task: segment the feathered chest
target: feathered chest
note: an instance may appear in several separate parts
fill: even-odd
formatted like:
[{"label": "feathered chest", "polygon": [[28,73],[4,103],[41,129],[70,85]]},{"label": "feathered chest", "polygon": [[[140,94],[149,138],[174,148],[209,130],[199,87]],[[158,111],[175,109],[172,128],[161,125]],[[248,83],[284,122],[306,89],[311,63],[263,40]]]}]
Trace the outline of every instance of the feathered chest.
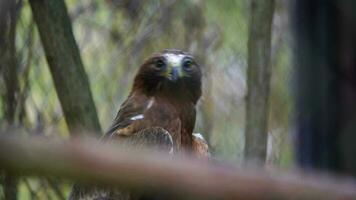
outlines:
[{"label": "feathered chest", "polygon": [[148,109],[143,112],[142,119],[141,123],[145,124],[143,128],[155,127],[159,127],[163,128],[168,131],[171,135],[176,146],[180,146],[181,135],[182,125],[181,115],[181,111],[178,107],[168,103],[159,99],[151,98],[149,101]]},{"label": "feathered chest", "polygon": [[134,96],[127,99],[120,109],[112,128],[108,131],[113,135],[129,136],[147,128],[160,127],[168,131],[172,135],[175,150],[180,150],[182,146],[186,150],[191,149],[192,141],[192,132],[194,128],[195,120],[195,109],[194,105],[186,104],[173,103],[165,99],[154,97],[146,97]]}]

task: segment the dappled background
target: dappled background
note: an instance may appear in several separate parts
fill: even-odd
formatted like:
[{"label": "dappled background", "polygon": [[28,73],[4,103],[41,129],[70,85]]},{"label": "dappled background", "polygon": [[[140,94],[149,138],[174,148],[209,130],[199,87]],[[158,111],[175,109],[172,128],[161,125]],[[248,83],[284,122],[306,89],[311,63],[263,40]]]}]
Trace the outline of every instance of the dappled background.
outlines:
[{"label": "dappled background", "polygon": [[[199,103],[197,124],[195,130],[205,136],[212,148],[214,157],[239,164],[243,160],[244,127],[246,84],[248,13],[249,0],[218,1],[212,0],[173,0],[163,1],[153,0],[149,1],[131,0],[86,0],[81,1],[67,0],[66,2],[74,33],[88,77],[102,128],[104,132],[110,125],[120,105],[126,97],[131,87],[133,77],[142,61],[153,53],[169,48],[181,49],[192,53],[204,68],[203,97]],[[16,126],[22,130],[24,134],[41,134],[49,137],[68,138],[69,134],[56,93],[28,1],[23,1],[18,18],[16,34],[17,64],[19,71],[22,105],[18,111],[19,116]],[[278,0],[276,4],[273,26],[272,47],[272,71],[269,122],[269,132],[267,164],[276,167],[292,167],[291,118],[291,94],[288,92],[291,86],[290,32],[287,0]],[[20,184],[20,196],[26,197],[42,195],[49,199],[62,199],[68,191],[68,183],[57,184],[55,180],[39,180],[28,178],[22,178]],[[3,109],[0,109],[0,117],[4,118]],[[2,123],[3,128],[7,125]]]}]

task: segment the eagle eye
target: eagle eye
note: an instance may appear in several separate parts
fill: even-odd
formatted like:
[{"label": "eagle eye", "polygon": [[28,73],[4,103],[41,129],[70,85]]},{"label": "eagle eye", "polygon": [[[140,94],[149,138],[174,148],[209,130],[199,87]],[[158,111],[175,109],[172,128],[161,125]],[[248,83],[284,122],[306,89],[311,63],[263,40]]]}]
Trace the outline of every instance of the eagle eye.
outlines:
[{"label": "eagle eye", "polygon": [[155,68],[159,70],[161,70],[165,68],[166,66],[166,64],[164,60],[162,59],[157,59],[155,63]]},{"label": "eagle eye", "polygon": [[192,70],[193,62],[191,59],[185,59],[183,62],[182,66],[185,71],[189,71]]}]

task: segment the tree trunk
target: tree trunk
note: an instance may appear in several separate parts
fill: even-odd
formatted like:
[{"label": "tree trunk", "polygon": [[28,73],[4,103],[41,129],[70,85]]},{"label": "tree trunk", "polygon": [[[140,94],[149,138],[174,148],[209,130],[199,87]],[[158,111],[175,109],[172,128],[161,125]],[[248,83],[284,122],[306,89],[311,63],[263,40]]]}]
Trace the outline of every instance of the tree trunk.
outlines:
[{"label": "tree trunk", "polygon": [[65,3],[63,0],[30,0],[31,9],[38,29],[55,86],[67,124],[71,134],[88,132],[100,134],[101,130],[96,110],[92,96],[88,79],[82,63],[79,51],[74,38]]},{"label": "tree trunk", "polygon": [[252,0],[251,5],[251,13],[249,25],[248,54],[247,87],[248,86],[246,105],[246,116],[245,139],[245,159],[253,162],[264,163],[266,158],[266,151],[268,132],[268,104],[270,85],[271,63],[270,55],[271,53],[271,31],[274,9],[274,0],[266,0],[262,1],[258,0]]},{"label": "tree trunk", "polygon": [[295,58],[297,86],[296,90],[297,160],[301,167],[347,174],[356,175],[356,147],[354,143],[356,139],[356,45],[356,14],[356,5],[354,1],[343,0],[335,2],[331,0],[320,1],[297,0],[294,5],[293,9],[295,48],[294,54]]},{"label": "tree trunk", "polygon": [[[2,94],[4,105],[4,115],[7,127],[8,130],[12,129],[15,124],[16,119],[15,115],[18,101],[17,97],[19,93],[19,85],[17,73],[16,49],[15,45],[16,27],[18,11],[21,5],[22,1],[9,0],[0,1],[0,66],[2,78],[4,82],[5,88],[4,92]],[[4,195],[5,199],[12,200],[17,200],[17,184],[18,180],[14,175],[4,174]]]}]

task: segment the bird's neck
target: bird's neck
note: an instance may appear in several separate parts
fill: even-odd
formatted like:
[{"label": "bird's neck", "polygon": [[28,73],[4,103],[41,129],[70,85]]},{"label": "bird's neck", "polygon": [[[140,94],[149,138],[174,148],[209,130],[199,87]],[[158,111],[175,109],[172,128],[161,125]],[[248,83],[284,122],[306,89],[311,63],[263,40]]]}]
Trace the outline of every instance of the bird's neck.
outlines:
[{"label": "bird's neck", "polygon": [[157,99],[159,99],[163,102],[169,103],[170,104],[174,106],[182,107],[185,105],[194,105],[197,103],[193,101],[190,94],[179,89],[173,90],[175,89],[169,90],[157,90],[153,91],[142,89],[138,89],[134,91],[136,92],[135,93],[145,96],[149,98],[153,97]]},{"label": "bird's neck", "polygon": [[189,84],[182,80],[180,80],[176,83],[172,83],[167,81],[161,81],[157,82],[153,81],[144,81],[144,79],[138,76],[135,79],[132,91],[137,91],[151,97],[160,96],[158,97],[164,98],[173,103],[182,103],[186,104],[188,102],[196,104],[201,95],[201,87],[199,82],[193,84]]}]

